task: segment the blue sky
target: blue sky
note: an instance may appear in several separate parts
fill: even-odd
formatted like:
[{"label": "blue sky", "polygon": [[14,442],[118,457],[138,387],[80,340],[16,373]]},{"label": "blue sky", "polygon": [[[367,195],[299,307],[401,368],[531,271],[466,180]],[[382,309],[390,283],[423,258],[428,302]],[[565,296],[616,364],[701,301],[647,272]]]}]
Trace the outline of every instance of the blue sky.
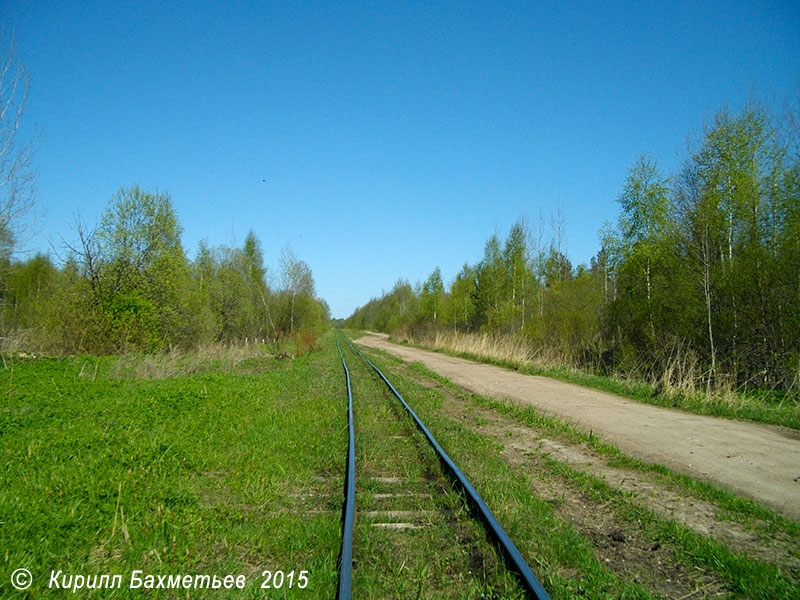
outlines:
[{"label": "blue sky", "polygon": [[184,231],[183,245],[193,258],[199,241],[240,246],[250,228],[256,232],[273,275],[281,248],[287,244],[311,266],[319,295],[329,301],[334,316],[344,317],[402,277],[415,283],[438,266],[449,281],[465,262],[479,261],[486,239],[496,231],[503,235],[522,214],[535,223],[541,210],[547,221],[558,206],[566,220],[567,250],[573,264],[587,263],[598,250],[597,229],[617,216],[616,199],[628,168],[642,151],[652,155],[667,174],[677,168],[687,139],[726,102],[739,107],[752,96],[796,99],[800,75],[800,4],[793,2],[369,2],[71,2],[6,0],[0,10],[4,23],[15,27],[17,51],[33,77],[23,134],[39,131],[37,225],[26,250],[45,250],[67,238],[76,213],[93,222],[118,188],[134,184],[170,193]]}]

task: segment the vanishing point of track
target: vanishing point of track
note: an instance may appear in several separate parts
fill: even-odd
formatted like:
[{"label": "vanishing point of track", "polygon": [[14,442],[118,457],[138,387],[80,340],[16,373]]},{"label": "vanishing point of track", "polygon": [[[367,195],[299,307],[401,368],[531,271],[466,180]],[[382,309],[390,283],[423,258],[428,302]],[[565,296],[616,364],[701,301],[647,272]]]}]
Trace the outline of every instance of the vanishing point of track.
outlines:
[{"label": "vanishing point of track", "polygon": [[[548,595],[517,548],[481,497],[415,413],[383,373],[366,357],[357,350],[348,340],[344,338],[354,354],[362,358],[383,382],[402,405],[435,451],[443,470],[448,476],[454,487],[462,492],[470,505],[473,514],[483,525],[487,533],[500,549],[505,559],[507,567],[516,573],[520,583],[530,597],[540,600],[550,600]],[[345,498],[344,503],[339,583],[337,597],[341,600],[348,600],[351,595],[351,586],[353,547],[353,527],[355,519],[355,435],[352,390],[349,370],[339,343],[339,331],[336,335],[338,349],[345,375],[348,403],[348,425],[349,437],[345,483]]]}]

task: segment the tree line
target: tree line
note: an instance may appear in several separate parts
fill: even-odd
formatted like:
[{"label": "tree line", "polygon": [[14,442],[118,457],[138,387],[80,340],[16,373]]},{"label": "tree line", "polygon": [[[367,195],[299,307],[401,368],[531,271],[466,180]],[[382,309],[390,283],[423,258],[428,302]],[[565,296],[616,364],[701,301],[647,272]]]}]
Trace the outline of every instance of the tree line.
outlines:
[{"label": "tree line", "polygon": [[389,292],[356,310],[348,321],[348,326],[411,334],[431,329],[511,335],[523,339],[533,350],[551,353],[567,363],[601,372],[631,374],[652,379],[692,379],[694,384],[740,386],[796,391],[800,379],[800,137],[796,110],[778,117],[753,101],[738,112],[724,107],[705,126],[699,139],[691,145],[677,173],[665,176],[654,160],[643,154],[631,166],[617,199],[620,214],[616,223],[606,223],[599,232],[600,249],[588,265],[573,266],[563,251],[564,221],[558,214],[552,221],[553,236],[544,243],[544,220],[541,215],[534,227],[523,218],[513,225],[504,240],[493,234],[486,243],[481,261],[464,266],[446,289],[438,266],[425,281],[413,287],[403,279]]},{"label": "tree line", "polygon": [[168,194],[144,191],[135,185],[118,191],[110,200],[97,226],[91,228],[79,220],[75,226],[75,240],[65,244],[62,264],[56,265],[49,255],[39,254],[29,260],[13,261],[9,252],[0,257],[0,330],[7,347],[18,346],[59,353],[112,353],[193,348],[206,343],[237,343],[269,341],[281,352],[287,352],[285,344],[293,340],[295,353],[308,350],[320,332],[327,328],[330,316],[327,304],[316,296],[311,268],[285,246],[279,260],[279,283],[271,283],[265,266],[261,243],[251,230],[240,247],[210,247],[202,241],[194,260],[189,260],[181,244],[182,229]]}]

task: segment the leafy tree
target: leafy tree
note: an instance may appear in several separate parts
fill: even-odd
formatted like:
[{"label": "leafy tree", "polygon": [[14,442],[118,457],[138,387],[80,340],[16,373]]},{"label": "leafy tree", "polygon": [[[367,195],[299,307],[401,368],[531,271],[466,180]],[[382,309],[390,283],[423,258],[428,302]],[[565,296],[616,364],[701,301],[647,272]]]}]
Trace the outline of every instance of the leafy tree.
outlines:
[{"label": "leafy tree", "polygon": [[[670,212],[669,189],[665,179],[660,173],[655,163],[645,155],[641,155],[630,169],[621,193],[617,199],[620,209],[618,229],[618,243],[619,263],[617,269],[622,294],[617,300],[617,313],[630,319],[629,334],[643,349],[656,343],[656,305],[663,303],[663,296],[656,297],[656,278],[664,273],[664,260],[669,251],[669,222]],[[660,281],[662,288],[667,287]]]},{"label": "leafy tree", "polygon": [[207,240],[200,240],[198,247],[197,254],[191,266],[191,274],[198,304],[198,321],[201,332],[201,339],[208,340],[218,340],[223,337],[222,330],[223,329],[221,312],[218,308],[220,289],[220,285],[218,277],[218,265],[213,251],[208,245]]},{"label": "leafy tree", "polygon": [[[297,259],[288,243],[281,252],[280,261],[281,274],[283,286],[283,294],[285,298],[284,321],[284,327],[290,335],[294,332],[296,312],[302,312],[306,307],[305,299],[313,297],[315,292],[313,279],[310,267],[303,261]],[[296,311],[297,304],[301,304],[300,311]]]},{"label": "leafy tree", "polygon": [[257,337],[266,337],[274,332],[274,322],[272,318],[272,304],[269,300],[271,296],[267,282],[267,270],[265,266],[261,244],[252,229],[246,237],[243,249],[244,261],[246,272],[249,302],[254,306],[254,322],[250,324],[251,334]]},{"label": "leafy tree", "polygon": [[201,242],[193,267],[193,278],[198,289],[201,300],[211,317],[214,338],[220,341],[248,343],[252,340],[272,338],[276,334],[272,314],[275,309],[274,300],[266,283],[266,274],[260,242],[252,231],[247,235],[242,248],[231,248],[224,246],[211,249],[205,242]]},{"label": "leafy tree", "polygon": [[567,256],[558,251],[555,246],[552,246],[544,264],[544,285],[548,289],[558,283],[566,282],[572,279],[572,265]]},{"label": "leafy tree", "polygon": [[165,194],[145,192],[135,185],[130,188],[119,190],[110,201],[102,218],[99,231],[99,236],[104,247],[104,258],[109,263],[111,290],[117,291],[133,289],[148,283],[148,276],[152,270],[158,268],[158,262],[167,257],[184,257],[180,241],[182,230],[173,209],[170,197]]},{"label": "leafy tree", "polygon": [[505,278],[505,299],[508,315],[507,319],[510,331],[516,331],[525,327],[525,314],[527,295],[530,291],[532,280],[532,275],[529,269],[529,252],[527,243],[528,233],[524,219],[520,219],[512,226],[505,243],[503,255]]},{"label": "leafy tree", "polygon": [[5,282],[7,287],[3,296],[2,331],[25,330],[42,326],[47,314],[46,308],[50,299],[57,293],[60,274],[48,255],[38,254],[27,261],[7,265]]},{"label": "leafy tree", "polygon": [[455,327],[459,327],[463,330],[468,330],[475,325],[476,313],[476,308],[474,300],[477,287],[477,282],[475,269],[468,264],[465,263],[451,286],[450,297],[450,308],[451,316],[450,320]]},{"label": "leafy tree", "polygon": [[498,238],[496,234],[489,238],[485,245],[483,259],[476,269],[477,286],[475,292],[475,303],[477,310],[477,320],[479,325],[492,329],[500,327],[500,307],[503,296],[503,291],[505,275],[505,265]]},{"label": "leafy tree", "polygon": [[423,284],[420,300],[421,314],[425,317],[430,318],[435,326],[440,316],[445,296],[445,292],[440,269],[438,265]]},{"label": "leafy tree", "polygon": [[586,267],[580,267],[575,277],[561,282],[555,281],[547,291],[549,297],[541,322],[541,337],[551,350],[556,350],[560,356],[568,358],[572,364],[597,367],[603,346],[600,339],[601,331],[602,284],[600,278],[592,275]]},{"label": "leafy tree", "polygon": [[[95,235],[85,236],[83,247],[83,263],[98,277],[98,285],[94,287],[112,341],[122,350],[138,348],[155,349],[176,344],[186,346],[196,343],[199,333],[191,301],[189,266],[180,242],[181,229],[168,194],[148,193],[135,185],[130,188],[121,188],[109,201],[96,234],[97,244],[85,243]],[[89,260],[94,247],[94,258]]]}]

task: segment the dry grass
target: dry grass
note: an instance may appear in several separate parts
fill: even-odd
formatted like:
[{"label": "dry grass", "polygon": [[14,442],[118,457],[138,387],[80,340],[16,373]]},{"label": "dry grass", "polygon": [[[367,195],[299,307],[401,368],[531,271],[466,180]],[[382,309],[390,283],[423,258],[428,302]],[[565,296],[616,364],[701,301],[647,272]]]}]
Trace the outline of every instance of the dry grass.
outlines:
[{"label": "dry grass", "polygon": [[317,349],[316,343],[320,335],[316,331],[308,329],[304,329],[293,333],[292,338],[295,348],[295,356],[302,356],[310,353]]},{"label": "dry grass", "polygon": [[796,428],[800,428],[800,403],[796,394],[774,395],[768,392],[754,393],[736,387],[731,378],[716,377],[712,379],[695,354],[682,343],[665,343],[654,363],[625,361],[606,375],[598,375],[599,369],[580,364],[574,358],[553,348],[537,347],[522,337],[505,334],[471,333],[448,331],[405,331],[395,332],[394,339],[503,365],[611,392],[650,403],[678,407],[692,412],[778,424]]},{"label": "dry grass", "polygon": [[459,354],[468,354],[482,359],[522,366],[529,366],[537,369],[572,368],[567,358],[553,349],[545,348],[534,348],[522,337],[500,334],[455,332],[450,330],[430,331],[415,334],[404,331],[395,334],[394,338],[403,342],[418,344]]},{"label": "dry grass", "polygon": [[234,368],[247,359],[270,357],[269,348],[263,344],[244,344],[229,345],[218,343],[204,345],[193,351],[178,350],[174,349],[166,353],[141,355],[137,354],[124,355],[114,362],[109,377],[117,379],[161,379],[186,376],[218,369],[228,366]]},{"label": "dry grass", "polygon": [[4,336],[0,337],[0,352],[6,353],[33,352],[40,353],[45,350],[45,345],[41,341],[41,332],[34,330],[27,330],[20,329],[6,332]]},{"label": "dry grass", "polygon": [[[508,334],[459,332],[450,330],[442,331],[429,330],[424,332],[398,332],[393,336],[400,341],[422,345],[458,354],[470,355],[482,359],[540,371],[553,371],[580,373],[599,370],[581,364],[568,354],[547,346],[535,346],[524,337]],[[658,369],[643,362],[618,366],[610,375],[616,378],[646,382],[667,397],[707,392],[707,373],[702,372],[698,358],[681,344],[665,345]],[[720,384],[713,392],[726,395],[736,395],[731,386]]]}]

